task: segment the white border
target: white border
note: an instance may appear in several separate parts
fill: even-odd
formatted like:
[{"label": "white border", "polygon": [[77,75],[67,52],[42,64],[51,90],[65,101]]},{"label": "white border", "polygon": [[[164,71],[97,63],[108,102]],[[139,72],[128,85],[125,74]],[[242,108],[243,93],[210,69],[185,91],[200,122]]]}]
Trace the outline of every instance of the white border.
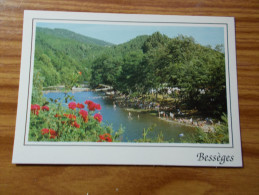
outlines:
[{"label": "white border", "polygon": [[[138,15],[128,14],[102,14],[90,13],[39,11],[25,11],[24,15],[23,38],[20,80],[16,128],[13,156],[13,163],[40,164],[127,164],[150,165],[170,165],[193,166],[227,166],[238,167],[242,166],[242,160],[240,136],[237,88],[236,65],[235,43],[234,18],[226,17],[209,17],[187,16]],[[29,115],[31,96],[28,91],[31,93],[32,81],[32,77],[29,72],[33,72],[34,55],[34,51],[35,35],[35,26],[32,22],[47,20],[49,19],[68,20],[80,20],[79,23],[86,21],[89,23],[94,23],[106,21],[113,22],[113,24],[122,24],[129,21],[135,25],[140,22],[151,23],[157,22],[161,25],[176,22],[200,23],[197,26],[208,26],[208,22],[213,26],[221,26],[225,23],[225,41],[228,40],[225,44],[226,75],[229,74],[230,80],[227,75],[226,81],[227,91],[228,118],[231,118],[228,129],[232,128],[229,132],[230,144],[173,144],[119,143],[50,143],[24,142],[29,139],[27,133],[24,140],[25,126],[29,125]],[[213,161],[197,161],[197,153],[202,152],[209,155],[234,155],[234,160],[223,164]],[[27,114],[27,122],[26,119],[26,112]]]}]

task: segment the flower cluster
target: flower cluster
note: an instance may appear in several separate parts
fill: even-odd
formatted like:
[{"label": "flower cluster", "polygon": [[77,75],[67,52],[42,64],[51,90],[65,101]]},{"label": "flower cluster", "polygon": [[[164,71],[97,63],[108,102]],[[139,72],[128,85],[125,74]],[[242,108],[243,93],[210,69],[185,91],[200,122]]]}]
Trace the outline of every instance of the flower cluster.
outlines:
[{"label": "flower cluster", "polygon": [[33,104],[35,105],[31,105],[31,110],[33,114],[38,115],[39,114],[40,106],[37,104]]},{"label": "flower cluster", "polygon": [[88,112],[84,110],[80,110],[79,113],[82,117],[84,121],[84,122],[88,122]]},{"label": "flower cluster", "polygon": [[[101,110],[101,105],[90,100],[86,100],[84,103],[86,104],[75,102],[71,102],[68,104],[68,108],[63,111],[60,108],[53,113],[54,109],[50,111],[50,108],[46,105],[41,106],[37,104],[31,105],[31,111],[33,114],[38,116],[40,111],[42,113],[41,117],[37,119],[39,121],[44,119],[45,116],[51,119],[50,115],[43,112],[49,112],[49,110],[52,115],[52,119],[57,118],[53,122],[59,123],[54,128],[58,128],[55,130],[51,129],[52,124],[51,122],[46,122],[43,127],[39,127],[38,133],[44,135],[50,139],[55,139],[61,137],[68,133],[74,132],[71,137],[78,133],[73,131],[76,129],[70,127],[81,128],[86,131],[88,128],[86,127],[95,128],[101,128],[96,124],[102,122],[103,118],[100,113],[92,113],[97,110]],[[106,133],[99,136],[99,142],[112,142],[112,138],[110,134]],[[97,129],[95,136],[100,134]],[[88,110],[83,109],[87,106]],[[44,128],[48,125],[51,125],[47,128]],[[36,122],[31,124],[36,125]],[[82,131],[78,131],[79,133],[84,132]],[[60,125],[61,122],[62,128]]]},{"label": "flower cluster", "polygon": [[85,107],[83,104],[77,103],[76,106],[77,108],[82,109]]},{"label": "flower cluster", "polygon": [[76,116],[72,114],[64,114],[62,115],[70,119],[76,120]]},{"label": "flower cluster", "polygon": [[74,102],[70,102],[68,105],[69,109],[72,109],[73,110],[77,108],[77,104]]},{"label": "flower cluster", "polygon": [[44,111],[49,111],[49,107],[45,105],[44,107],[43,105],[41,109]]},{"label": "flower cluster", "polygon": [[72,121],[74,122],[71,122],[71,126],[73,126],[77,128],[80,128],[80,126],[76,121]]},{"label": "flower cluster", "polygon": [[44,128],[41,130],[41,134],[43,135],[48,134],[51,136],[49,138],[53,139],[57,136],[57,132],[55,130],[51,129]]},{"label": "flower cluster", "polygon": [[[69,122],[70,125],[77,128],[80,128],[80,126],[77,122],[76,120],[76,116],[72,114],[66,114],[66,113],[62,115],[69,119],[71,119]],[[65,121],[61,121],[63,125],[64,124],[67,123]],[[56,113],[55,117],[57,115]]]},{"label": "flower cluster", "polygon": [[40,109],[44,111],[49,111],[49,107],[45,105],[46,106],[39,107],[41,106],[37,104],[33,104],[32,106],[31,104],[31,110],[33,114],[38,115],[40,110]]},{"label": "flower cluster", "polygon": [[87,106],[88,104],[88,108],[90,111],[101,110],[101,105],[99,104],[97,104],[90,100],[86,100],[85,103]]},{"label": "flower cluster", "polygon": [[94,116],[94,120],[95,118],[100,124],[102,120],[103,118],[101,117],[103,116],[98,113],[97,112]]},{"label": "flower cluster", "polygon": [[112,139],[110,134],[106,133],[102,135],[99,135],[99,138],[101,138],[97,141],[100,142],[112,142]]}]

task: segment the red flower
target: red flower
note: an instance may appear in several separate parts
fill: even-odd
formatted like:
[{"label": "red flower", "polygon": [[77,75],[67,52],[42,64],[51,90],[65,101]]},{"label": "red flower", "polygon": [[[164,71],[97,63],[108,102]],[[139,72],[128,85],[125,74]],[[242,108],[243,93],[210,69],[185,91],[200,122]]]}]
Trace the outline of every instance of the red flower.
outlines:
[{"label": "red flower", "polygon": [[79,103],[77,103],[76,107],[80,109],[84,108],[84,105]]},{"label": "red flower", "polygon": [[97,110],[101,110],[101,105],[99,104],[97,104],[95,105]]},{"label": "red flower", "polygon": [[79,113],[81,115],[84,120],[84,122],[88,122],[88,112],[84,110],[80,110]]},{"label": "red flower", "polygon": [[76,109],[77,105],[76,102],[70,102],[68,105],[69,109],[73,109],[72,110]]},{"label": "red flower", "polygon": [[105,141],[110,142],[112,142],[112,138],[108,137],[106,137]]},{"label": "red flower", "polygon": [[83,74],[79,71],[78,74],[81,75]]},{"label": "red flower", "polygon": [[88,105],[88,109],[91,111],[95,111],[95,103],[89,103]]},{"label": "red flower", "polygon": [[104,141],[108,142],[112,142],[112,139],[110,134],[106,133],[102,135],[99,135],[100,140],[99,138],[98,142],[103,142]]},{"label": "red flower", "polygon": [[88,116],[88,112],[84,110],[80,110],[79,113],[82,117],[87,116]]},{"label": "red flower", "polygon": [[51,135],[50,136],[49,138],[53,139],[57,136],[57,132],[55,130],[51,129],[43,128],[41,131],[42,135],[47,134]]},{"label": "red flower", "polygon": [[49,129],[50,134],[54,136],[57,136],[57,132],[55,130],[51,129]]},{"label": "red flower", "polygon": [[47,106],[42,106],[41,110],[42,109],[43,111],[47,110],[45,111],[49,111],[49,107]]},{"label": "red flower", "polygon": [[80,128],[80,125],[75,121],[71,123],[71,126],[73,126],[77,128]]},{"label": "red flower", "polygon": [[42,135],[49,133],[49,129],[45,128],[44,127],[41,131]]},{"label": "red flower", "polygon": [[91,100],[87,100],[84,102],[87,106],[89,103],[89,102],[93,102]]},{"label": "red flower", "polygon": [[88,121],[88,116],[84,117],[83,118],[85,123],[89,122]]},{"label": "red flower", "polygon": [[33,104],[35,105],[31,105],[31,109],[32,113],[38,115],[39,114],[40,106],[37,104]]},{"label": "red flower", "polygon": [[57,118],[61,117],[61,115],[57,114],[53,116]]},{"label": "red flower", "polygon": [[37,104],[33,104],[35,105],[31,105],[31,110],[40,110],[40,106]]},{"label": "red flower", "polygon": [[94,115],[94,119],[98,120],[100,124],[100,122],[101,122],[103,118],[102,115],[101,115],[97,113]]},{"label": "red flower", "polygon": [[86,104],[88,105],[88,109],[91,111],[95,111],[95,103],[94,102],[90,100],[86,100],[85,103]]},{"label": "red flower", "polygon": [[99,104],[97,104],[90,100],[86,100],[85,103],[86,104],[88,105],[88,109],[91,111],[95,111],[97,108],[97,110],[101,110],[101,105]]},{"label": "red flower", "polygon": [[74,119],[75,121],[76,117],[76,116],[72,114],[63,114],[64,116],[70,119]]}]

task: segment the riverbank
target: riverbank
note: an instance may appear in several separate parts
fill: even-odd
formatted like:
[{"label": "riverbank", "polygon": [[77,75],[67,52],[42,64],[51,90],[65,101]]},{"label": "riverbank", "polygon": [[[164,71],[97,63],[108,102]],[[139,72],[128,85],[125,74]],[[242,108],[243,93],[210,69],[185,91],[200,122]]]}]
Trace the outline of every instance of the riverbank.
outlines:
[{"label": "riverbank", "polygon": [[[107,86],[103,86],[106,88],[91,89],[85,85],[81,85],[78,88],[74,87],[72,88],[71,92],[94,91],[98,92],[103,91],[105,95],[104,98],[112,99],[114,107],[118,106],[124,109],[129,112],[144,113],[148,113],[161,120],[171,123],[192,127],[197,127],[201,129],[205,132],[214,131],[215,124],[212,119],[207,118],[203,118],[193,114],[193,111],[182,111],[174,106],[172,102],[166,101],[163,102],[159,101],[158,102],[144,99],[136,98],[132,98],[116,91],[110,91],[111,87],[107,92]],[[44,89],[43,93],[56,92],[60,92],[64,91],[64,86],[52,86]]]},{"label": "riverbank", "polygon": [[206,121],[200,121],[190,122],[190,119],[185,119],[179,118],[181,119],[174,118],[176,119],[171,119],[160,117],[159,119],[163,120],[170,123],[178,124],[187,126],[192,127],[196,127],[201,129],[205,132],[214,132],[214,129],[215,125],[212,125],[206,124]]},{"label": "riverbank", "polygon": [[160,114],[160,117],[158,113],[151,110],[136,109],[130,108],[125,108],[130,114],[130,112],[141,113],[150,113],[148,114],[155,116],[153,117],[158,117],[158,119],[171,123],[192,127],[196,127],[201,129],[205,132],[209,132],[209,131],[213,132],[216,124],[213,123],[211,119],[211,121],[199,119],[188,118],[184,117],[186,118],[179,117],[181,118],[172,117],[168,117],[168,115],[164,115]]},{"label": "riverbank", "polygon": [[221,122],[215,123],[216,120],[208,117],[203,117],[199,115],[197,111],[193,110],[181,110],[175,106],[173,100],[167,101],[154,101],[148,100],[144,98],[143,99],[137,98],[130,98],[129,96],[121,95],[113,95],[112,97],[115,105],[123,108],[129,112],[142,113],[148,113],[154,116],[159,118],[161,120],[171,123],[192,127],[196,127],[201,129],[205,132],[214,132],[215,126]]}]

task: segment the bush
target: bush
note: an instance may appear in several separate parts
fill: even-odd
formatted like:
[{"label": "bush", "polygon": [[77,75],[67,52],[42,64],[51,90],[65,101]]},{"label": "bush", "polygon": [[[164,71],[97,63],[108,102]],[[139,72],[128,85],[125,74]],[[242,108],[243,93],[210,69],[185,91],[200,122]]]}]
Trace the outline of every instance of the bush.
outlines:
[{"label": "bush", "polygon": [[[81,141],[88,142],[115,142],[120,140],[123,129],[121,128],[116,132],[114,134],[112,127],[102,124],[102,115],[99,113],[95,113],[95,110],[101,110],[101,105],[95,103],[91,101],[87,101],[83,104],[74,102],[69,102],[68,107],[64,107],[61,103],[66,97],[58,102],[55,100],[47,106],[41,106],[37,104],[31,105],[30,129],[29,136],[29,141],[56,141],[63,142],[72,141],[77,142]],[[83,109],[87,106],[87,110]]]}]

